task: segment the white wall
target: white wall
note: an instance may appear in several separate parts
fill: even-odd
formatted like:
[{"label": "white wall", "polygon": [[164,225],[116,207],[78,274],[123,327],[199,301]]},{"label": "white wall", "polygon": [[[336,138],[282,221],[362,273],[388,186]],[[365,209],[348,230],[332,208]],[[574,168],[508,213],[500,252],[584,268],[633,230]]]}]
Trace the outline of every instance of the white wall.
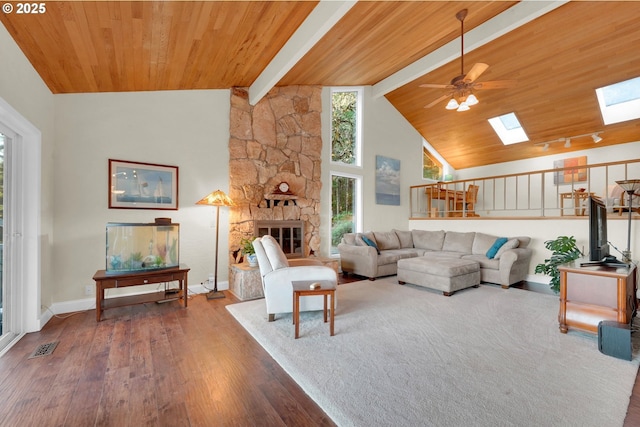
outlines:
[{"label": "white wall", "polygon": [[[461,180],[474,178],[532,171],[545,170],[554,168],[554,161],[574,157],[587,156],[587,164],[595,164],[640,158],[640,142],[630,142],[630,143],[608,146],[602,144],[594,144],[592,149],[576,151],[539,157],[523,160],[501,163],[485,166],[456,170],[456,178]],[[606,134],[601,135],[606,138]],[[571,188],[568,184],[566,188]],[[628,178],[635,178],[631,176]]]},{"label": "white wall", "polygon": [[[180,261],[190,267],[189,284],[193,286],[207,280],[208,274],[214,272],[215,208],[195,205],[198,200],[216,189],[228,192],[229,90],[194,90],[178,91],[55,95],[56,116],[55,189],[55,209],[54,272],[55,302],[61,302],[85,299],[85,285],[93,285],[92,277],[97,269],[105,269],[105,226],[107,222],[153,222],[155,217],[169,217],[180,225]],[[116,159],[179,166],[179,210],[108,209],[108,159]],[[228,289],[228,261],[226,253],[228,234],[228,210],[221,207],[218,282],[219,289]]]},{"label": "white wall", "polygon": [[[28,203],[36,206],[39,225],[33,230],[27,230],[23,237],[26,245],[34,247],[34,255],[25,260],[28,273],[23,279],[21,292],[28,306],[18,308],[28,312],[25,326],[27,331],[39,330],[41,322],[41,304],[50,305],[53,295],[51,253],[51,244],[53,237],[53,190],[54,186],[53,173],[54,131],[54,97],[10,36],[4,26],[0,25],[0,97],[17,113],[39,131],[38,143],[32,138],[24,143],[40,145],[37,147],[29,146],[29,160],[25,159],[25,168],[30,169],[26,173],[37,181],[32,187],[40,188],[40,196],[36,195],[36,203]],[[30,200],[33,194],[24,194],[24,198]]]},{"label": "white wall", "polygon": [[[323,88],[323,110],[322,115],[323,143],[323,153],[322,176],[323,185],[321,198],[322,202],[321,225],[323,255],[329,252],[330,239],[331,201],[331,188],[330,171],[335,171],[363,175],[363,230],[373,230],[397,228],[406,229],[409,208],[409,186],[425,183],[421,178],[422,170],[422,148],[423,140],[421,136],[384,97],[375,99],[371,95],[371,87],[367,85],[364,89],[363,106],[363,125],[362,146],[363,166],[357,169],[344,167],[330,162],[330,123],[331,97],[329,88]],[[375,182],[376,154],[400,160],[401,182],[401,206],[377,205],[375,198]]]}]

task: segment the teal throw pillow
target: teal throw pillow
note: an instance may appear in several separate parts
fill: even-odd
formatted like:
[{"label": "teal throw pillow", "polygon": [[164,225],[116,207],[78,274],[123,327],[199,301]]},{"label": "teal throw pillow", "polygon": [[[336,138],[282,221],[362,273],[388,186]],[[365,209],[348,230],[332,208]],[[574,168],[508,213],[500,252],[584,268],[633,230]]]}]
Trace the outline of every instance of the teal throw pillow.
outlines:
[{"label": "teal throw pillow", "polygon": [[[375,243],[370,239],[364,236],[361,236],[363,241],[369,246],[374,247],[376,250],[379,255],[380,253],[380,251]],[[496,250],[497,252],[497,249]]]},{"label": "teal throw pillow", "polygon": [[498,238],[487,252],[486,254],[487,258],[492,259],[495,257],[498,251],[508,240],[506,237],[500,237],[502,238]]}]

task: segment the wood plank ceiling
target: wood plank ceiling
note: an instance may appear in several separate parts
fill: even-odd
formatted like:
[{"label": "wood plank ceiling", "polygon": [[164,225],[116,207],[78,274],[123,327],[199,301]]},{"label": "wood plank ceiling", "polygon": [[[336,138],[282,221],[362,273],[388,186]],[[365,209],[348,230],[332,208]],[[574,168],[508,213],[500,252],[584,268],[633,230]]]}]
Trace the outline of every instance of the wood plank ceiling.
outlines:
[{"label": "wood plank ceiling", "polygon": [[[601,146],[640,141],[640,120],[604,126],[597,107],[595,88],[640,75],[640,2],[569,2],[472,51],[465,51],[465,72],[477,61],[491,65],[478,81],[514,79],[519,83],[513,88],[478,92],[480,104],[463,113],[443,109],[446,102],[425,110],[424,106],[444,93],[440,89],[419,88],[422,83],[447,83],[461,71],[459,57],[385,94],[386,98],[454,168],[459,169],[594,147],[591,137],[573,139],[571,149],[555,142],[545,153],[536,143],[603,130]],[[1,21],[53,93],[210,89],[250,86],[314,9],[316,1],[253,1],[249,2],[211,1],[129,1],[63,2],[49,1],[45,15],[0,14]],[[460,25],[454,14],[465,7],[470,10],[465,22],[465,34],[511,8],[517,2],[359,1],[280,80],[278,85],[300,85],[345,86],[374,85],[459,37]],[[529,142],[504,147],[488,124],[487,118],[514,111],[529,135]]]}]

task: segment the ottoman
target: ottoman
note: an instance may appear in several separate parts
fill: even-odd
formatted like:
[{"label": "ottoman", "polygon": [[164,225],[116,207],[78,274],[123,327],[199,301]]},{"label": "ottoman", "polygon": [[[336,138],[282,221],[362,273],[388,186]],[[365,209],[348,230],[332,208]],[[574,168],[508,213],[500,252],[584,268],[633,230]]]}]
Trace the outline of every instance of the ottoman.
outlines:
[{"label": "ottoman", "polygon": [[478,287],[480,283],[481,277],[479,265],[476,261],[451,258],[439,258],[435,259],[427,257],[417,257],[397,260],[397,275],[399,284],[409,283],[428,288],[442,291],[445,296],[449,296],[459,290],[471,287]]}]

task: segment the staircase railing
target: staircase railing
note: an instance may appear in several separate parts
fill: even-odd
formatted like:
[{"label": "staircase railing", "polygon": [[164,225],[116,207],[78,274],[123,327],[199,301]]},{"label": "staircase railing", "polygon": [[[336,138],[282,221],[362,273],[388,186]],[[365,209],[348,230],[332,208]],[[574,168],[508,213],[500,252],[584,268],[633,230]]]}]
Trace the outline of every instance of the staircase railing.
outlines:
[{"label": "staircase railing", "polygon": [[[410,219],[489,217],[541,217],[582,216],[587,215],[586,203],[589,195],[598,197],[605,202],[609,211],[621,214],[624,209],[620,200],[621,192],[615,181],[629,179],[640,178],[640,159],[587,165],[582,165],[520,173],[410,186]],[[470,202],[469,184],[479,186],[476,199]]]}]

